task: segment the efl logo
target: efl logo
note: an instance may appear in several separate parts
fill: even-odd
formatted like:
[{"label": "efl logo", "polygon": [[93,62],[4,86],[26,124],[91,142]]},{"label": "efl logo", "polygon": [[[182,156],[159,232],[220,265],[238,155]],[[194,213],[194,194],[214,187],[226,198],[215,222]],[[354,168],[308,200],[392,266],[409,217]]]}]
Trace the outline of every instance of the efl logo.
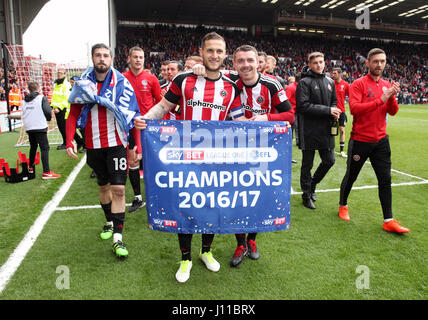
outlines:
[{"label": "efl logo", "polygon": [[288,132],[288,128],[286,127],[275,127],[275,133],[286,133]]},{"label": "efl logo", "polygon": [[174,127],[161,127],[161,133],[174,133],[176,132],[176,128]]},{"label": "efl logo", "polygon": [[286,220],[286,218],[284,217],[282,218],[276,218],[274,222],[275,225],[280,225],[285,224]]},{"label": "efl logo", "polygon": [[184,150],[184,160],[204,160],[204,151],[202,150]]},{"label": "efl logo", "polygon": [[171,220],[164,220],[164,226],[167,227],[177,227],[177,221]]}]

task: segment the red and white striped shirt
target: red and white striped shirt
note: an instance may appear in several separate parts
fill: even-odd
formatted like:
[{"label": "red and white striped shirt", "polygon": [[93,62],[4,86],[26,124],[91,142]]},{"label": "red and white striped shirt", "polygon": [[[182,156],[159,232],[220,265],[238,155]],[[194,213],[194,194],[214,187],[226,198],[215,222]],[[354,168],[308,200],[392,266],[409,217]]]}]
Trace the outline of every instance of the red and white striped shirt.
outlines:
[{"label": "red and white striped shirt", "polygon": [[235,106],[231,108],[233,100],[238,96],[238,89],[235,83],[228,78],[222,75],[217,79],[214,80],[195,75],[191,71],[178,74],[174,79],[168,91],[165,95],[165,98],[172,103],[181,105],[181,120],[225,120],[228,115],[233,119],[237,118],[243,115],[243,111],[241,106]]},{"label": "red and white striped shirt", "polygon": [[[85,147],[89,149],[96,149],[113,147],[122,145],[118,132],[118,125],[115,119],[113,112],[101,105],[95,104],[90,110],[85,128]],[[71,104],[70,109],[70,113],[67,119],[66,128],[67,148],[73,147],[73,141],[76,128],[76,123],[79,116],[84,105],[82,104]],[[134,128],[131,131],[134,137],[135,141],[140,141],[140,132]],[[137,143],[137,153],[141,153],[141,143]],[[97,83],[98,95],[103,83]]]},{"label": "red and white striped shirt", "polygon": [[[259,74],[258,82],[251,86],[246,86],[240,78],[236,83],[240,91],[240,101],[245,111],[245,116],[248,118],[258,115],[267,114],[269,120],[280,120],[292,122],[294,121],[294,116],[293,119],[287,116],[285,120],[281,118],[286,115],[281,113],[280,119],[271,119],[271,114],[276,114],[280,105],[285,105],[287,100],[287,96],[284,89],[277,80],[263,74]],[[234,105],[238,103],[235,101]]]},{"label": "red and white striped shirt", "polygon": [[[180,120],[181,118],[181,108],[178,104],[174,110],[167,113],[162,119],[167,120]],[[173,82],[168,82],[161,86],[163,93],[163,95],[168,91],[172,83]]]}]

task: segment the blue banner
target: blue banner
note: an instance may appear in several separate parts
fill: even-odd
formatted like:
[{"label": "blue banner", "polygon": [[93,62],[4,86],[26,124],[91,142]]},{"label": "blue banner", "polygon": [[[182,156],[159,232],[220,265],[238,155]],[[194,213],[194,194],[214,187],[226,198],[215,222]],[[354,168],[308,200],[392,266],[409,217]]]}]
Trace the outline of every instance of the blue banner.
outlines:
[{"label": "blue banner", "polygon": [[212,233],[217,234],[259,232],[267,232],[288,229],[290,225],[291,159],[292,149],[292,135],[283,122],[267,122],[197,121],[147,120],[148,126],[142,133],[144,179],[149,227],[154,230],[177,233]]}]

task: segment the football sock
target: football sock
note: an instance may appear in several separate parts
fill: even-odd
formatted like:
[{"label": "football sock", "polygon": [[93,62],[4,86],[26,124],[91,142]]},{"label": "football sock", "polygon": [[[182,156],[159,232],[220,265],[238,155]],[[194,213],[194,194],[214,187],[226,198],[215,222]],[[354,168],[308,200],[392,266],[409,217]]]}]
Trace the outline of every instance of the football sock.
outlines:
[{"label": "football sock", "polygon": [[182,260],[187,260],[191,261],[191,246],[192,234],[178,234],[178,236],[179,244],[182,255]]},{"label": "football sock", "polygon": [[139,195],[141,194],[140,175],[139,171],[139,167],[134,167],[136,168],[129,168],[129,177],[130,183],[133,189],[134,193],[134,195]]},{"label": "football sock", "polygon": [[248,233],[247,240],[247,241],[251,240],[255,241],[256,239],[257,233]]},{"label": "football sock", "polygon": [[235,234],[235,235],[237,242],[237,246],[245,246],[245,234]]},{"label": "football sock", "polygon": [[123,213],[112,213],[112,217],[114,233],[115,234],[117,233],[122,234],[124,222],[125,220],[125,212],[121,212]]},{"label": "football sock", "polygon": [[340,150],[341,152],[344,151],[345,142],[340,142]]},{"label": "football sock", "polygon": [[214,234],[203,234],[202,237],[202,248],[201,252],[203,253],[208,252],[210,251],[212,242],[214,238]]},{"label": "football sock", "polygon": [[111,204],[111,203],[112,202],[106,204],[102,204],[101,202],[101,206],[104,212],[106,219],[106,220],[110,225],[110,222],[112,222]]}]

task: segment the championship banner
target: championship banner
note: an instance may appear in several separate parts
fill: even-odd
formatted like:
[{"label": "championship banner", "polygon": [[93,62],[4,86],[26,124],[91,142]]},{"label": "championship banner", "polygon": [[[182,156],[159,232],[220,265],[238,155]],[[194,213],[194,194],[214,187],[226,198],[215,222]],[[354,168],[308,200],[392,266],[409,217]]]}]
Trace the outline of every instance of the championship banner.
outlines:
[{"label": "championship banner", "polygon": [[198,234],[211,233],[216,234],[262,232],[267,232],[290,229],[290,210],[292,135],[283,122],[264,122],[202,121],[146,120],[148,127],[142,133],[144,179],[149,228],[165,232]]}]

